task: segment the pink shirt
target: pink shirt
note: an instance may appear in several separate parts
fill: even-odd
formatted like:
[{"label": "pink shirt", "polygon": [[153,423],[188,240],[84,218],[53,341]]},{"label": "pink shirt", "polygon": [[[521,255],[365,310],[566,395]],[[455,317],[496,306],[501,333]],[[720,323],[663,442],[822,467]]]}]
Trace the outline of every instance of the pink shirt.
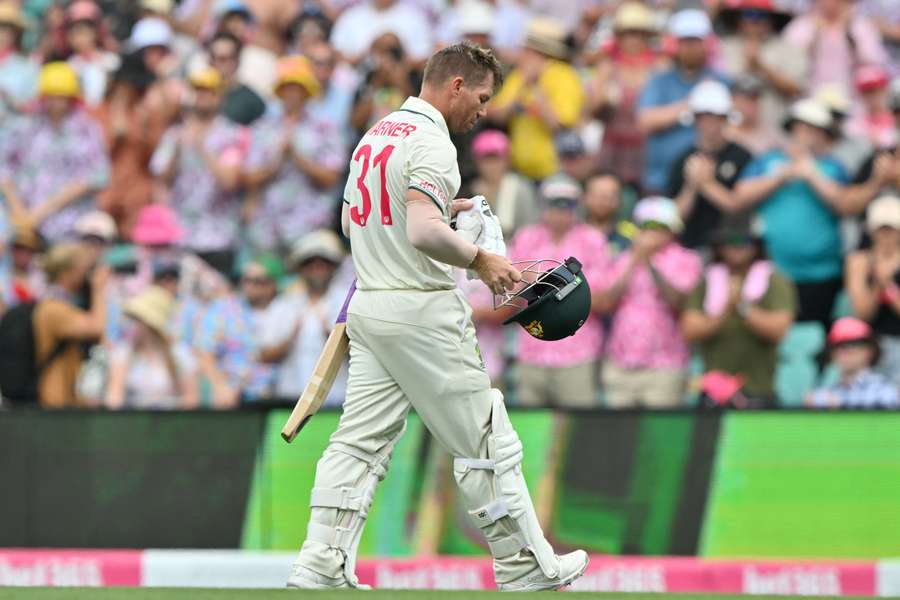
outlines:
[{"label": "pink shirt", "polygon": [[[678,326],[678,315],[666,302],[658,290],[649,269],[645,266],[639,266],[635,270],[614,314],[608,344],[608,357],[619,368],[670,369],[686,368],[691,354]],[[655,254],[651,260],[656,271],[673,287],[684,294],[690,292],[698,282],[702,274],[702,261],[696,253],[673,242]],[[631,259],[632,251],[625,251],[616,258],[603,284],[604,289],[613,285],[627,269]]]},{"label": "pink shirt", "polygon": [[[557,243],[553,241],[549,231],[542,223],[521,228],[510,243],[509,256],[512,261],[551,259],[563,261],[572,255],[582,263],[582,271],[592,290],[596,291],[597,287],[603,279],[603,272],[608,269],[609,258],[605,236],[594,228],[584,224],[577,224]],[[518,357],[521,362],[533,365],[556,367],[574,366],[597,360],[600,356],[603,340],[602,322],[592,313],[586,322],[573,336],[552,342],[537,340],[522,329],[519,334],[518,345]]]},{"label": "pink shirt", "polygon": [[[504,327],[499,324],[474,320],[477,339],[486,370],[490,378],[495,381],[502,375],[505,365],[503,352],[504,340]],[[480,279],[468,280],[464,270],[458,269],[457,274],[457,281],[458,287],[474,310],[493,308],[493,297],[488,287]]]}]

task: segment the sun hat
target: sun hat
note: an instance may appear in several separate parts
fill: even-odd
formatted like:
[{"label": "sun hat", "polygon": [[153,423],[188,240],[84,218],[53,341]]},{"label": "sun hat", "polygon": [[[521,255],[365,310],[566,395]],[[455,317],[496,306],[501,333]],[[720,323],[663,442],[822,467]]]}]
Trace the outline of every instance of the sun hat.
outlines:
[{"label": "sun hat", "polygon": [[716,80],[704,80],[694,87],[689,96],[688,102],[690,110],[694,114],[711,114],[725,117],[728,116],[732,109],[732,98],[727,86]]},{"label": "sun hat", "polygon": [[321,90],[321,85],[314,73],[311,63],[305,56],[299,55],[287,56],[279,59],[276,69],[276,79],[274,87],[276,94],[282,86],[289,84],[298,84],[305,89],[308,95],[313,96],[317,96]]},{"label": "sun hat", "polygon": [[10,1],[0,2],[0,24],[12,25],[21,30],[28,28],[28,22],[19,7],[14,3]]},{"label": "sun hat", "polygon": [[569,55],[569,49],[566,43],[566,31],[563,24],[553,19],[545,17],[535,17],[528,24],[525,43],[525,47],[553,58],[564,59]]},{"label": "sun hat", "polygon": [[289,262],[291,268],[296,268],[312,258],[321,258],[338,265],[344,259],[345,253],[344,247],[337,234],[330,230],[321,229],[309,233],[298,240],[294,245],[290,253]]},{"label": "sun hat", "polygon": [[174,6],[174,0],[141,0],[140,5],[142,9],[156,13],[167,15],[171,12]]},{"label": "sun hat", "polygon": [[616,11],[613,18],[613,28],[614,32],[619,33],[625,31],[632,31],[655,32],[656,26],[652,13],[648,7],[641,3],[632,1],[627,1],[620,5]]},{"label": "sun hat", "polygon": [[266,277],[276,283],[279,283],[284,276],[284,269],[283,264],[279,257],[273,253],[268,252],[259,255],[248,260],[242,265],[240,270],[242,275],[245,275],[247,271],[251,266],[256,265],[262,268],[265,273]]},{"label": "sun hat", "polygon": [[669,31],[671,35],[678,39],[693,38],[705,38],[711,34],[713,30],[709,17],[705,11],[698,9],[684,9],[673,14],[669,21]]},{"label": "sun hat", "polygon": [[37,252],[41,252],[45,246],[45,242],[43,238],[34,227],[28,221],[13,218],[12,221],[12,238],[11,242],[13,246],[19,246]]},{"label": "sun hat", "polygon": [[472,153],[477,159],[486,156],[508,156],[509,152],[509,140],[505,133],[498,130],[490,129],[481,132],[475,136],[472,145]]},{"label": "sun hat", "polygon": [[457,6],[457,30],[460,35],[488,35],[492,33],[495,21],[495,13],[493,7],[489,4],[480,0],[465,0]]},{"label": "sun hat", "polygon": [[582,196],[582,189],[578,181],[567,175],[563,174],[559,174],[546,178],[540,186],[540,193],[546,207],[565,208],[573,209],[577,207]]},{"label": "sun hat", "polygon": [[791,105],[787,117],[784,122],[784,128],[789,130],[795,122],[801,122],[826,131],[830,134],[833,134],[832,129],[834,122],[831,112],[827,106],[819,100],[812,98],[806,98],[797,101]]},{"label": "sun hat", "polygon": [[635,206],[632,219],[639,225],[647,223],[658,223],[664,225],[671,231],[676,234],[681,232],[684,227],[683,223],[678,213],[677,205],[672,199],[661,196],[652,196],[640,200]]},{"label": "sun hat", "polygon": [[107,242],[111,242],[115,239],[117,232],[116,224],[110,215],[104,211],[96,210],[84,214],[79,217],[72,228],[78,237],[86,237],[91,236],[99,238]]},{"label": "sun hat", "polygon": [[220,73],[213,67],[206,66],[193,70],[188,76],[188,81],[191,86],[198,89],[202,89],[214,91],[218,91],[222,85],[222,79]]},{"label": "sun hat", "polygon": [[900,230],[900,197],[892,195],[884,195],[875,199],[869,206],[867,210],[866,223],[867,230],[871,233],[882,227],[890,227],[894,229]]},{"label": "sun hat", "polygon": [[871,327],[864,321],[855,317],[843,317],[834,322],[831,329],[828,334],[827,341],[830,346],[851,342],[869,341],[873,341],[873,333]]},{"label": "sun hat", "polygon": [[790,21],[792,17],[791,13],[772,0],[726,0],[719,14],[727,30],[732,30],[736,28],[738,20],[749,13],[754,13],[765,15],[771,20],[775,31],[781,31]]},{"label": "sun hat", "polygon": [[65,62],[58,61],[47,63],[41,68],[38,78],[38,89],[39,95],[43,97],[50,96],[73,98],[78,98],[80,95],[80,86],[77,74],[70,65]]},{"label": "sun hat", "polygon": [[131,50],[136,51],[155,46],[169,47],[173,39],[173,32],[171,26],[163,19],[156,17],[145,17],[137,22],[134,26],[127,43]]},{"label": "sun hat", "polygon": [[183,236],[183,231],[178,221],[178,217],[172,208],[163,204],[151,204],[142,208],[138,214],[132,233],[132,238],[135,243],[143,245],[174,245],[179,243]]},{"label": "sun hat", "polygon": [[175,300],[171,293],[161,287],[154,285],[150,285],[137,295],[126,302],[123,311],[125,315],[144,323],[164,339],[168,339],[170,319],[174,309]]}]

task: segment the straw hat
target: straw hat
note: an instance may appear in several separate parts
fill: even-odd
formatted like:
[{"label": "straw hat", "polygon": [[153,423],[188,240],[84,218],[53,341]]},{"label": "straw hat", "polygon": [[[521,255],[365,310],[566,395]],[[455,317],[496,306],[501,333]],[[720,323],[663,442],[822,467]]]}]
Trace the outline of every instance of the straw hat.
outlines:
[{"label": "straw hat", "polygon": [[309,96],[317,96],[321,90],[321,85],[314,73],[310,61],[304,56],[296,55],[281,58],[278,62],[276,72],[275,92],[277,93],[282,86],[293,83],[299,85],[304,88]]},{"label": "straw hat", "polygon": [[615,32],[634,31],[655,32],[657,28],[652,14],[649,8],[638,2],[628,1],[619,6],[614,16],[613,23],[613,28]]},{"label": "straw hat", "polygon": [[321,229],[310,233],[300,239],[294,246],[290,254],[289,261],[292,268],[296,268],[308,260],[314,258],[321,258],[338,265],[343,259],[345,255],[344,247],[337,234],[330,230]]},{"label": "straw hat", "polygon": [[21,30],[26,29],[28,25],[27,21],[19,7],[15,4],[6,0],[5,2],[0,3],[0,24],[5,24],[12,25]]},{"label": "straw hat", "polygon": [[139,294],[128,301],[125,305],[123,311],[125,315],[140,321],[152,329],[163,338],[168,338],[168,329],[175,302],[174,297],[162,287],[151,285]]},{"label": "straw hat", "polygon": [[569,49],[566,43],[566,30],[560,22],[549,18],[538,17],[531,20],[528,26],[525,47],[553,58],[564,59],[569,55]]}]

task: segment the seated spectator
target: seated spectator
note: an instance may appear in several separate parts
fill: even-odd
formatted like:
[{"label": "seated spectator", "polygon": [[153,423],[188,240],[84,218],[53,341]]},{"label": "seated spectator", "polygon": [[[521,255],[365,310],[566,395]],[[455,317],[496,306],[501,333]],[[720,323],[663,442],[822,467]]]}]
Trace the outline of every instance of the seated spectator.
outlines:
[{"label": "seated spectator", "polygon": [[[278,366],[273,397],[280,399],[294,399],[299,397],[314,371],[320,353],[342,307],[347,290],[340,287],[335,276],[345,257],[343,245],[335,233],[328,230],[318,230],[299,239],[290,255],[290,264],[298,276],[297,282],[278,296],[272,303],[261,325],[260,360]],[[346,369],[341,370],[326,399],[326,404],[333,406],[342,404],[346,389]]]},{"label": "seated spectator", "polygon": [[848,134],[846,125],[853,108],[853,101],[844,89],[836,84],[825,84],[814,91],[813,98],[828,108],[832,116],[832,141],[830,153],[844,168],[849,177],[853,177],[861,167],[866,159],[872,152],[873,148],[865,138]]},{"label": "seated spectator", "polygon": [[832,361],[839,369],[839,382],[817,389],[810,393],[806,401],[807,406],[816,408],[900,408],[900,395],[897,385],[882,375],[873,371],[872,366],[878,362],[879,346],[868,324],[853,317],[845,317],[835,321],[828,336],[829,353]]},{"label": "seated spectator", "polygon": [[171,341],[169,333],[175,302],[171,293],[160,287],[151,286],[127,302],[124,308],[124,315],[133,321],[134,327],[128,339],[115,345],[111,354],[104,407],[112,409],[131,408],[158,409],[192,408],[198,405],[197,375],[194,358],[190,348],[182,342]]},{"label": "seated spectator", "polygon": [[630,220],[620,218],[622,189],[621,180],[615,175],[611,173],[599,173],[588,178],[585,189],[584,200],[586,212],[586,222],[597,229],[605,236],[610,257],[614,257],[630,247],[634,237],[637,232],[637,228]]},{"label": "seated spectator", "polygon": [[[603,342],[603,329],[600,319],[593,314],[575,335],[550,344],[533,337],[523,329],[518,332],[518,402],[525,406],[591,407],[596,405],[597,379],[596,368]],[[544,181],[541,187],[543,210],[541,222],[522,228],[511,241],[508,255],[512,261],[535,261],[543,259],[562,261],[572,255],[582,262],[583,272],[590,286],[596,286],[608,265],[605,237],[592,227],[579,221],[578,214],[582,191],[578,183],[565,176],[555,176]]]},{"label": "seated spectator", "polygon": [[605,124],[599,158],[599,168],[617,174],[627,185],[639,186],[643,167],[645,138],[638,125],[637,110],[638,96],[654,70],[661,65],[661,57],[652,44],[657,28],[652,11],[641,3],[631,1],[620,4],[613,18],[614,40],[600,48],[600,57],[592,78],[587,83],[587,97],[588,109],[594,117],[600,118]]},{"label": "seated spectator", "polygon": [[760,119],[760,100],[763,88],[761,80],[751,74],[737,77],[731,88],[733,107],[732,117],[726,130],[726,137],[731,141],[745,148],[754,156],[760,155],[780,144],[781,140],[778,134],[780,127],[776,129],[767,127]]},{"label": "seated spectator", "polygon": [[374,39],[370,52],[370,60],[363,65],[363,80],[356,92],[351,113],[350,122],[357,138],[362,136],[368,129],[385,116],[398,109],[409,96],[414,95],[419,88],[420,82],[417,72],[411,68],[406,59],[406,53],[397,35],[393,33],[385,33]]},{"label": "seated spectator", "polygon": [[432,49],[432,29],[419,6],[397,0],[366,0],[339,14],[331,33],[330,42],[344,59],[355,65],[363,61],[374,41],[387,32],[395,35],[414,61],[421,62],[425,61]]},{"label": "seated spectator", "polygon": [[103,21],[103,15],[99,6],[93,0],[76,0],[67,7],[65,21],[66,43],[70,53],[67,58],[67,62],[76,72],[80,80],[84,102],[90,106],[97,106],[104,98],[110,75],[119,67],[119,57],[104,46],[104,41],[111,38]]},{"label": "seated spectator", "polygon": [[[0,3],[0,56],[4,57],[0,61],[0,124],[8,124],[10,118],[19,115],[28,103],[32,101],[37,93],[38,66],[23,53],[22,39],[27,23],[17,3],[7,1]],[[0,139],[5,139],[6,134],[0,134]]]},{"label": "seated spectator", "polygon": [[334,125],[341,136],[348,138],[350,130],[350,118],[355,93],[360,82],[358,73],[345,62],[339,61],[336,51],[327,42],[318,42],[310,46],[303,54],[309,57],[315,77],[321,84],[322,92],[316,97],[308,99],[307,108],[310,113]]},{"label": "seated spectator", "polygon": [[882,351],[877,370],[900,384],[900,197],[886,195],[877,199],[869,206],[866,223],[872,243],[870,248],[857,251],[847,256],[845,274],[845,285],[856,317],[871,324],[874,335],[878,336]]},{"label": "seated spectator", "polygon": [[488,115],[491,120],[508,126],[511,148],[511,160],[514,168],[530,179],[541,180],[559,171],[559,163],[554,143],[554,135],[561,129],[574,127],[579,120],[584,103],[584,94],[577,72],[567,61],[568,49],[565,43],[565,31],[560,23],[543,18],[535,18],[529,26],[528,36],[516,64],[490,105]]},{"label": "seated spectator", "polygon": [[688,95],[695,86],[705,79],[725,79],[708,65],[709,58],[706,47],[706,40],[712,33],[712,26],[706,13],[698,9],[687,9],[675,13],[669,21],[669,31],[677,40],[677,46],[672,67],[653,76],[644,87],[638,101],[638,125],[647,137],[642,183],[645,192],[652,191],[658,192],[666,189],[673,163],[688,150],[694,141],[694,128],[685,117],[689,117]]},{"label": "seated spectator", "polygon": [[603,283],[594,289],[597,304],[601,311],[612,314],[612,324],[607,345],[607,355],[602,374],[608,406],[614,408],[638,407],[667,408],[680,406],[683,401],[690,353],[678,326],[678,320],[686,297],[694,288],[702,274],[702,263],[698,255],[678,244],[675,237],[684,229],[673,200],[660,197],[642,199],[635,207],[634,220],[641,229],[636,236],[630,249],[619,254],[604,277]]},{"label": "seated spectator", "polygon": [[275,92],[281,102],[281,115],[262,119],[254,128],[250,151],[247,158],[245,182],[250,189],[259,189],[260,202],[249,221],[248,234],[254,249],[271,250],[285,248],[292,242],[316,229],[332,227],[335,215],[337,200],[333,192],[339,177],[346,166],[347,154],[340,131],[335,124],[307,111],[307,101],[322,91],[308,60],[301,56],[283,57],[279,62]]},{"label": "seated spectator", "polygon": [[775,406],[774,378],[778,356],[778,345],[792,324],[796,308],[796,293],[792,283],[774,269],[773,265],[765,259],[761,239],[753,233],[748,218],[742,215],[726,217],[711,239],[714,261],[705,271],[705,276],[689,297],[681,321],[681,328],[687,342],[697,343],[707,371],[719,371],[741,377],[744,382],[742,391],[750,407]]},{"label": "seated spectator", "polygon": [[871,21],[859,13],[853,0],[813,0],[811,10],[793,19],[783,33],[784,39],[807,56],[809,61],[809,88],[814,90],[824,84],[835,84],[848,91],[852,84],[854,66],[861,64],[886,64],[888,57],[877,28]]},{"label": "seated spectator", "polygon": [[734,212],[737,204],[733,190],[741,172],[753,157],[745,148],[728,140],[725,134],[728,119],[732,109],[731,95],[725,85],[717,81],[703,81],[693,89],[689,98],[689,108],[692,114],[696,131],[696,141],[674,164],[669,179],[669,194],[674,197],[679,209],[679,215],[686,225],[681,237],[682,244],[689,248],[704,248],[708,245],[710,234],[718,225],[723,213]]},{"label": "seated spectator", "polygon": [[79,105],[80,89],[76,74],[66,63],[54,62],[42,66],[38,84],[41,101],[38,111],[10,125],[7,141],[0,150],[0,178],[10,211],[15,217],[28,219],[49,242],[56,242],[70,234],[76,218],[92,209],[96,193],[107,184],[109,173],[109,164],[100,127]]},{"label": "seated spectator", "polygon": [[211,388],[211,399],[213,407],[221,409],[235,408],[240,403],[252,403],[271,397],[276,371],[274,367],[260,360],[261,334],[267,313],[277,293],[277,287],[282,275],[282,266],[274,255],[265,255],[246,264],[241,271],[240,291],[213,301],[205,311],[195,341],[199,359],[199,367]]},{"label": "seated spectator", "polygon": [[509,158],[509,140],[505,134],[497,130],[485,130],[476,136],[472,145],[472,150],[478,175],[470,186],[474,195],[483,195],[500,221],[505,239],[509,241],[522,226],[534,223],[538,218],[538,209],[534,183],[511,170]]},{"label": "seated spectator", "polygon": [[826,325],[830,323],[834,300],[842,286],[842,255],[838,216],[852,211],[843,192],[847,178],[842,166],[828,154],[832,133],[832,118],[828,110],[815,100],[806,99],[793,104],[786,125],[789,136],[789,151],[773,150],[757,158],[744,169],[736,189],[738,205],[745,209],[756,205],[764,223],[764,238],[767,252],[777,267],[796,283],[799,299],[798,321],[818,321]]},{"label": "seated spectator", "polygon": [[38,395],[40,406],[47,408],[81,407],[84,403],[76,394],[75,386],[82,360],[81,342],[97,342],[103,334],[106,315],[106,287],[110,273],[108,267],[95,268],[90,278],[90,311],[84,311],[75,305],[77,295],[84,286],[91,263],[79,244],[64,243],[53,246],[41,260],[48,283],[48,288],[34,309],[33,318],[36,363],[39,367]]},{"label": "seated spectator", "polygon": [[861,99],[860,107],[849,119],[846,126],[848,135],[860,137],[867,140],[873,148],[880,149],[894,148],[898,145],[898,124],[889,104],[888,75],[887,69],[879,65],[865,65],[856,70],[854,85]]},{"label": "seated spectator", "polygon": [[764,128],[777,129],[786,115],[788,106],[792,100],[806,89],[809,68],[807,55],[778,34],[792,17],[773,0],[735,0],[725,3],[725,9],[720,13],[726,32],[721,44],[721,56],[726,74],[733,80],[748,75],[757,78],[761,85],[759,120]]},{"label": "seated spectator", "polygon": [[5,310],[22,303],[35,302],[41,297],[46,286],[44,274],[39,264],[40,255],[44,250],[44,241],[41,237],[27,222],[19,221],[13,221],[13,233],[9,249],[10,257],[7,273],[3,273],[2,289],[0,289],[0,302]]},{"label": "seated spectator", "polygon": [[219,114],[222,84],[219,74],[211,68],[191,73],[189,80],[195,92],[194,102],[183,122],[168,129],[164,135],[151,160],[151,171],[165,185],[171,185],[169,203],[176,209],[179,220],[191,234],[184,241],[185,245],[222,273],[232,273],[240,221],[241,198],[238,192],[240,169],[246,154],[246,144],[238,129]]}]

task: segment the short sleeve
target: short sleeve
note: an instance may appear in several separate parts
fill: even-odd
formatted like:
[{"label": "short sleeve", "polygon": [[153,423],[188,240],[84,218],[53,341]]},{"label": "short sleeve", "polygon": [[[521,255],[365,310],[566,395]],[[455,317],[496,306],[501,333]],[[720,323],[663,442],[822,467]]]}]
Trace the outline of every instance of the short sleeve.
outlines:
[{"label": "short sleeve", "polygon": [[775,271],[770,278],[769,287],[760,305],[767,310],[776,311],[787,311],[791,313],[796,313],[798,303],[797,294],[794,284],[783,275]]},{"label": "short sleeve", "polygon": [[426,135],[417,138],[411,143],[407,152],[407,161],[409,176],[409,189],[417,190],[429,196],[442,212],[446,214],[448,204],[456,193],[457,167],[455,152],[449,151],[453,147],[448,143],[444,144],[433,136]]},{"label": "short sleeve", "polygon": [[297,299],[285,296],[274,300],[272,307],[266,311],[261,324],[260,343],[262,347],[271,347],[282,343],[292,334],[298,320],[302,315],[303,307]]},{"label": "short sleeve", "polygon": [[670,198],[675,198],[680,192],[684,184],[684,167],[687,160],[694,151],[693,147],[679,157],[672,166],[669,173],[667,187],[667,193]]}]

